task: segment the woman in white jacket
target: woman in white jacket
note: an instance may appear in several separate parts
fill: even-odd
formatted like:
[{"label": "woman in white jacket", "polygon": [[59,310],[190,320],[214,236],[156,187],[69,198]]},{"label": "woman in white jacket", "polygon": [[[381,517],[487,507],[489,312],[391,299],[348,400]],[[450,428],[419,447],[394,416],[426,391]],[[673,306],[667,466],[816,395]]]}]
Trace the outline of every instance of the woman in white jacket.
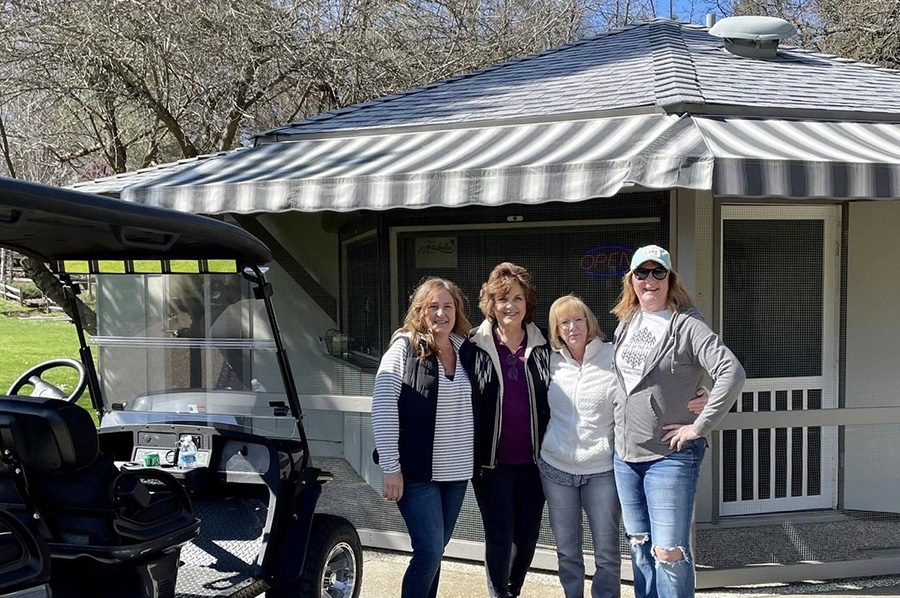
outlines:
[{"label": "woman in white jacket", "polygon": [[[555,300],[550,309],[548,330],[553,351],[550,363],[551,381],[548,392],[550,420],[542,445],[538,464],[558,553],[559,576],[566,598],[583,598],[585,573],[582,545],[582,509],[586,513],[592,537],[596,570],[592,583],[591,598],[616,598],[620,596],[619,504],[613,471],[614,431],[613,402],[618,387],[613,362],[613,345],[607,342],[594,314],[580,298],[568,295]],[[699,413],[708,400],[701,388],[699,397],[689,403],[690,410]]]}]

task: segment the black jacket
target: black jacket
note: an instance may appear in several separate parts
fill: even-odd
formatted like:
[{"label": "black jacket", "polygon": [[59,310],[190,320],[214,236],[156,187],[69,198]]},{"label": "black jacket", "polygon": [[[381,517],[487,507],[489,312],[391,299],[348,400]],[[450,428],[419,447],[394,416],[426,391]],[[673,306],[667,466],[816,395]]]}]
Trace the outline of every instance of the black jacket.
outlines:
[{"label": "black jacket", "polygon": [[[490,320],[486,320],[470,334],[470,339],[474,346],[474,376],[470,376],[476,396],[475,411],[475,454],[476,472],[484,467],[491,468],[496,465],[496,456],[500,433],[503,395],[503,377],[493,336],[493,327]],[[525,355],[531,417],[532,452],[533,460],[537,462],[543,437],[550,419],[550,410],[547,398],[549,379],[550,346],[543,331],[532,323],[526,325],[527,342]]]}]

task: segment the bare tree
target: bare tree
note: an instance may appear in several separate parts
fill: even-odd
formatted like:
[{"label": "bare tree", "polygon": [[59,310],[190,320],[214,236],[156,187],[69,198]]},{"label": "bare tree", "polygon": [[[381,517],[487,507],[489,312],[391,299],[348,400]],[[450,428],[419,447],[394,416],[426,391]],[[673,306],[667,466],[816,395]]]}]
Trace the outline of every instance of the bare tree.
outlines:
[{"label": "bare tree", "polygon": [[895,0],[817,0],[818,13],[823,23],[818,42],[818,47],[825,51],[895,69],[900,68],[900,4]]},{"label": "bare tree", "polygon": [[817,7],[817,0],[713,0],[707,3],[707,11],[724,17],[735,16],[771,16],[784,19],[797,26],[798,34],[795,38],[786,42],[812,49],[818,49],[822,31],[822,22]]},{"label": "bare tree", "polygon": [[[42,165],[48,160],[64,166],[38,178],[52,182],[119,172],[163,161],[232,148],[253,133],[291,120],[451,76],[560,44],[607,26],[641,18],[653,4],[650,0],[219,0],[159,0],[151,4],[140,0],[32,0],[5,2],[0,13],[0,72],[4,80],[0,100],[11,136],[10,162],[27,151],[20,161]],[[30,108],[41,105],[41,115]]]},{"label": "bare tree", "polygon": [[8,2],[2,16],[0,71],[8,74],[3,93],[8,98],[22,95],[47,97],[51,109],[69,117],[46,120],[55,130],[46,132],[63,143],[47,143],[59,160],[76,168],[90,161],[77,161],[90,156],[102,161],[110,172],[120,172],[159,159],[195,156],[202,152],[232,147],[249,112],[268,97],[291,91],[309,72],[316,35],[297,38],[299,30],[316,31],[304,21],[303,3],[259,1],[211,0],[201,3],[176,0],[106,2],[94,0],[47,0],[30,2]]},{"label": "bare tree", "polygon": [[602,0],[596,4],[596,9],[602,20],[602,29],[610,29],[654,18],[657,16],[655,0]]},{"label": "bare tree", "polygon": [[8,175],[13,178],[16,178],[16,171],[15,166],[12,161],[12,154],[10,149],[9,140],[2,113],[0,113],[0,152],[2,152],[3,159]]},{"label": "bare tree", "polygon": [[798,27],[799,35],[796,41],[804,47],[876,64],[890,68],[900,68],[900,3],[895,0],[713,0],[708,7],[724,16],[761,15],[775,16],[786,19]]},{"label": "bare tree", "polygon": [[[0,5],[0,169],[9,175],[59,184],[121,172],[171,160],[231,148],[244,142],[252,133],[314,114],[459,74],[559,44],[607,26],[641,18],[653,4],[650,0],[161,0],[10,0]],[[37,284],[50,280],[32,263]]]}]

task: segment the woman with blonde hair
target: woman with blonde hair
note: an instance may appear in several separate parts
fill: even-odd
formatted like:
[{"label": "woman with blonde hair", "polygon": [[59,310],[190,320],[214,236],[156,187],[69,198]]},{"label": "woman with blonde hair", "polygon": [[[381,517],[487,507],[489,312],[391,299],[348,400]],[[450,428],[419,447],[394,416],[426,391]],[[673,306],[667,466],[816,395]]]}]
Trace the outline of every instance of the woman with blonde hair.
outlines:
[{"label": "woman with blonde hair", "polygon": [[[638,249],[623,280],[621,299],[612,312],[619,317],[615,346],[615,365],[620,389],[614,402],[615,430],[614,470],[625,530],[631,545],[635,595],[639,597],[693,597],[694,575],[691,545],[691,525],[700,467],[707,447],[706,435],[723,419],[741,392],[746,373],[735,356],[706,324],[673,270],[668,251],[652,244]],[[707,374],[713,381],[708,403],[699,415],[689,412],[685,398]]]},{"label": "woman with blonde hair", "polygon": [[473,476],[475,425],[473,410],[473,347],[466,338],[471,328],[465,314],[465,299],[456,284],[442,278],[430,278],[421,283],[412,295],[403,326],[393,334],[389,349],[384,354],[375,378],[372,418],[377,460],[383,472],[383,495],[387,500],[396,501],[408,529],[414,553],[403,579],[401,595],[405,598],[434,598],[437,594],[443,551],[450,539],[462,506],[468,480]]},{"label": "woman with blonde hair", "polygon": [[619,507],[612,467],[613,422],[612,403],[617,384],[612,365],[612,345],[607,343],[594,314],[580,298],[568,294],[551,304],[548,330],[553,351],[550,362],[551,380],[548,393],[551,417],[542,445],[539,466],[551,524],[556,542],[560,579],[566,598],[583,598],[585,573],[582,532],[582,512],[586,513],[592,539],[596,569],[591,586],[592,598],[619,598],[620,591]]},{"label": "woman with blonde hair", "polygon": [[[614,426],[613,403],[618,387],[613,361],[613,345],[607,342],[594,314],[581,299],[573,295],[566,295],[556,300],[550,307],[548,332],[552,349],[548,398],[551,414],[538,462],[551,525],[556,540],[559,576],[566,598],[583,598],[585,573],[582,531],[582,512],[586,513],[592,540],[595,570],[591,585],[591,598],[616,598],[620,596],[619,504],[613,471]],[[707,402],[702,388],[688,406],[694,413],[700,413]]]},{"label": "woman with blonde hair", "polygon": [[477,470],[473,485],[484,525],[486,569],[489,595],[494,598],[519,595],[534,554],[540,531],[544,501],[537,463],[540,447],[549,416],[547,401],[547,386],[549,379],[549,348],[545,335],[532,321],[538,298],[531,275],[525,268],[505,261],[495,267],[481,289],[479,304],[485,319],[470,338],[475,346],[476,438]]}]

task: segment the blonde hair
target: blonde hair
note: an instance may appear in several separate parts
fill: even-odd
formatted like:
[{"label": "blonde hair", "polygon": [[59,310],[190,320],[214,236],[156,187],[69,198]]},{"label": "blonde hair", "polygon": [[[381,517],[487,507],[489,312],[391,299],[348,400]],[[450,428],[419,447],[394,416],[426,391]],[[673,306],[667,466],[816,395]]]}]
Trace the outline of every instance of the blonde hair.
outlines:
[{"label": "blonde hair", "polygon": [[[617,304],[610,312],[618,317],[620,321],[629,322],[640,309],[639,299],[635,293],[632,282],[633,271],[629,271],[622,278],[622,290]],[[668,270],[669,284],[666,303],[666,308],[675,313],[682,312],[693,307],[693,302],[688,292],[681,283],[677,273],[673,270]]]},{"label": "blonde hair", "polygon": [[392,336],[402,333],[407,333],[411,335],[410,343],[420,361],[436,354],[437,350],[432,332],[426,321],[429,306],[433,298],[442,290],[446,290],[453,298],[455,310],[455,320],[452,332],[456,333],[464,338],[468,336],[471,326],[466,315],[466,298],[456,284],[446,279],[434,277],[423,280],[410,296],[410,305],[404,319],[404,323]]},{"label": "blonde hair", "polygon": [[531,323],[537,302],[537,293],[530,272],[523,267],[509,262],[503,262],[494,267],[487,280],[482,286],[479,297],[479,307],[483,314],[492,324],[496,324],[496,317],[494,313],[494,307],[496,299],[507,295],[515,282],[523,289],[526,303],[526,312],[524,318],[524,323]]},{"label": "blonde hair", "polygon": [[565,344],[559,332],[559,325],[562,315],[569,312],[580,310],[585,316],[587,327],[586,343],[596,338],[605,341],[606,337],[600,327],[596,317],[580,297],[570,294],[559,298],[551,304],[549,315],[549,331],[551,347],[555,350],[560,350]]}]

